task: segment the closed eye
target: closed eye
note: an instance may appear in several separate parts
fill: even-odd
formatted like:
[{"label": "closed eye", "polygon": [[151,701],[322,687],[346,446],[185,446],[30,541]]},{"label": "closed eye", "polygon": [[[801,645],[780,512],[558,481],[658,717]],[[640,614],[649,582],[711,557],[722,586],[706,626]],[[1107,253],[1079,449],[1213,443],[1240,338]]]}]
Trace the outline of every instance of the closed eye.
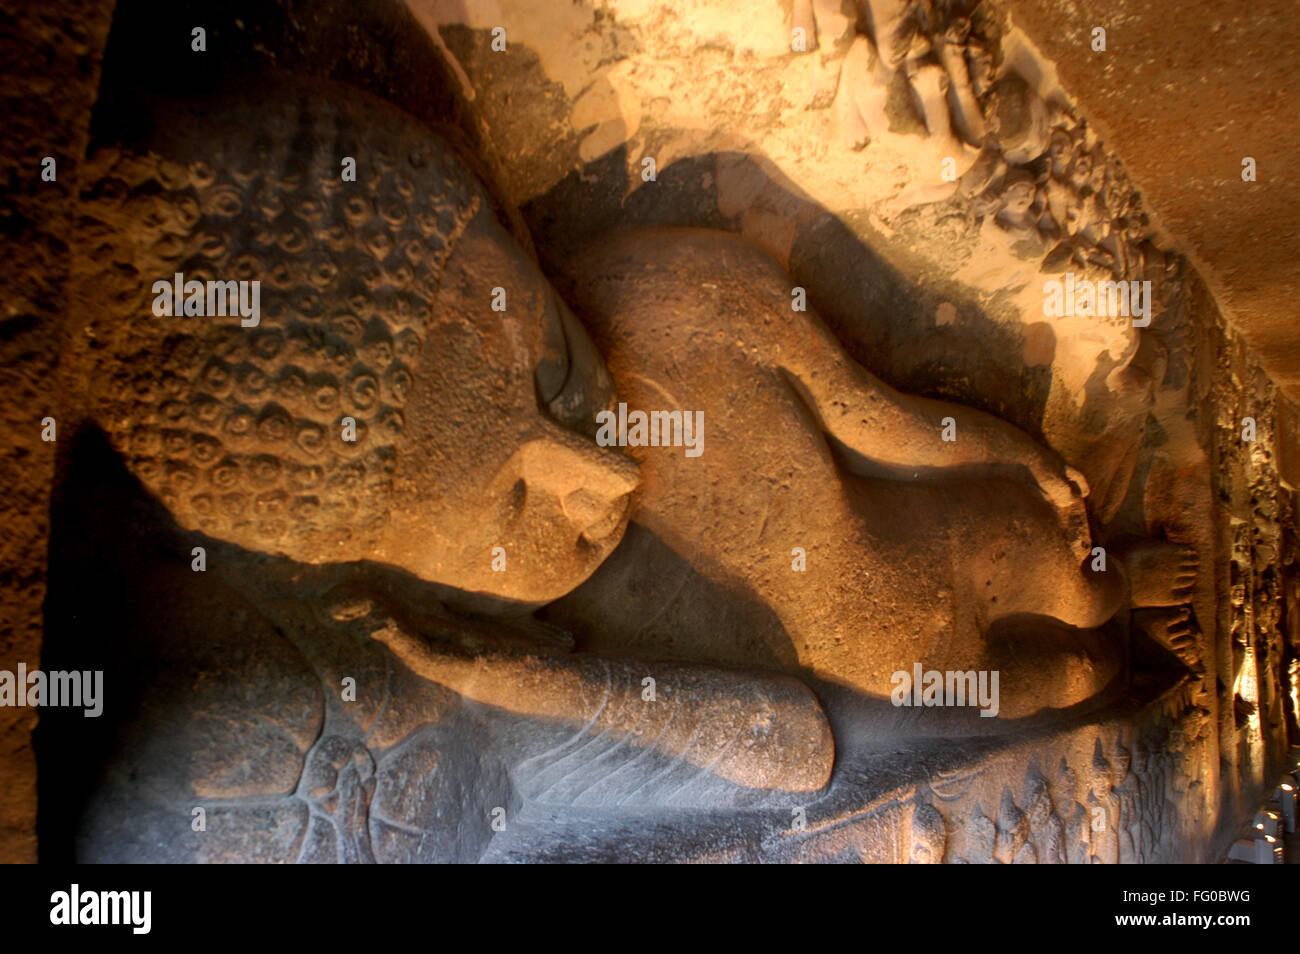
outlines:
[{"label": "closed eye", "polygon": [[559,310],[553,295],[548,293],[545,313],[542,320],[541,339],[535,375],[539,401],[543,407],[548,406],[560,395],[569,376],[570,366],[569,348]]},{"label": "closed eye", "polygon": [[596,412],[613,407],[615,400],[613,384],[603,358],[578,320],[563,302],[552,294],[549,298],[543,325],[540,353],[535,374],[538,396],[544,410],[559,423],[573,431],[594,438],[597,431]]}]

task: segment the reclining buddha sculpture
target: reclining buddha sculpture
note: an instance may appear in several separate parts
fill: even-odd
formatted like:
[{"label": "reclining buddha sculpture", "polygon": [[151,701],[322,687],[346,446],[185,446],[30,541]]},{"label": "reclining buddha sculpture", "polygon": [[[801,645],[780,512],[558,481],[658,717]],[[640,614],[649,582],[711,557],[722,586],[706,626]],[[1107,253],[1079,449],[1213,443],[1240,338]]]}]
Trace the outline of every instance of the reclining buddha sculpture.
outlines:
[{"label": "reclining buddha sculpture", "polygon": [[[142,140],[100,150],[86,220],[109,251],[101,278],[109,305],[93,316],[78,354],[90,413],[127,469],[197,545],[277,560],[203,574],[172,568],[199,608],[159,639],[174,639],[176,689],[127,732],[132,768],[113,771],[89,806],[77,849],[85,859],[472,860],[527,805],[626,813],[655,807],[739,810],[811,799],[831,780],[836,744],[812,683],[836,684],[870,699],[888,700],[900,669],[1000,671],[1000,723],[1094,698],[1120,670],[1123,652],[1098,630],[1122,608],[1181,602],[1195,562],[1185,549],[1152,542],[1095,569],[1083,478],[1023,432],[981,411],[901,394],[856,364],[812,312],[792,310],[790,280],[760,250],[721,232],[667,228],[617,233],[568,266],[580,322],[498,216],[493,199],[453,148],[418,120],[354,90],[276,80],[255,101],[228,94],[159,111]],[[579,651],[529,615],[588,580],[619,544],[634,519],[713,578],[742,581],[788,632],[797,661],[779,674]],[[702,454],[665,446],[601,447],[597,419],[619,406],[703,413]],[[152,283],[174,280],[198,301],[213,281],[260,282],[260,316],[151,313]],[[378,572],[416,581],[454,612],[434,615],[366,587]],[[236,602],[250,656],[246,671],[210,655]],[[328,618],[301,607],[324,597],[292,586],[322,567],[354,597],[330,602]],[[1006,620],[1043,625],[1028,642],[993,638]],[[380,673],[340,695],[339,679],[360,671]],[[281,686],[278,699],[246,689],[261,679]],[[481,636],[495,629],[526,636],[508,645]]]}]

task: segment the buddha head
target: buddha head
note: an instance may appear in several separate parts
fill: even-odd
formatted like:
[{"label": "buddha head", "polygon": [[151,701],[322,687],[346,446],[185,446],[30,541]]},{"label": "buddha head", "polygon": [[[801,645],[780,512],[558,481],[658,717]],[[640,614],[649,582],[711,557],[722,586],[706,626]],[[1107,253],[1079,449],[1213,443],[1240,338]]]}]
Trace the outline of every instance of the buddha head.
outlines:
[{"label": "buddha head", "polygon": [[[354,90],[322,90],[287,86],[263,89],[257,101],[227,99],[158,111],[148,141],[100,152],[93,226],[109,237],[96,294],[114,303],[91,321],[88,385],[100,421],[132,471],[187,530],[308,563],[376,561],[460,590],[531,604],[558,598],[584,580],[616,545],[625,529],[630,494],[639,479],[633,461],[594,442],[596,412],[615,403],[609,375],[587,335],[498,217],[484,188],[449,145],[416,119]],[[213,313],[211,287],[225,282],[259,283],[257,320]],[[150,311],[148,291],[158,280],[174,281],[186,300],[168,315]]]}]

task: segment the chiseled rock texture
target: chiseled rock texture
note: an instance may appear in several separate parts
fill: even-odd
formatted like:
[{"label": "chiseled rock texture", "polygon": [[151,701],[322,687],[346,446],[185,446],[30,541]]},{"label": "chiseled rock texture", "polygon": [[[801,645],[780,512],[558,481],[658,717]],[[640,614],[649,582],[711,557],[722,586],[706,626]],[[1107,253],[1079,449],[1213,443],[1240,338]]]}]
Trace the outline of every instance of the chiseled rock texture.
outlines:
[{"label": "chiseled rock texture", "polygon": [[[55,472],[58,444],[42,441],[42,419],[54,416],[57,436],[67,436],[71,417],[61,414],[58,359],[66,302],[69,245],[75,241],[76,196],[113,3],[106,0],[80,0],[50,5],[6,0],[0,6],[0,80],[5,90],[5,120],[0,126],[0,168],[5,184],[0,205],[0,225],[5,247],[0,276],[6,295],[0,318],[0,435],[7,449],[0,459],[0,482],[6,488],[0,544],[0,667],[13,671],[20,660],[33,669],[39,666],[49,527],[49,494]],[[0,708],[0,862],[35,861],[36,762],[29,738],[38,718],[31,709]],[[42,159],[54,157],[57,179],[42,180]]]},{"label": "chiseled rock texture", "polygon": [[[1267,37],[1294,36],[1300,29],[1300,10],[1285,0],[1240,4],[1218,0],[1191,0],[1175,9],[1134,0],[1101,0],[1084,5],[1054,0],[1007,0],[1004,5],[1056,67],[1060,77],[1118,152],[1171,240],[1195,262],[1229,321],[1241,331],[1273,380],[1295,401],[1300,400],[1300,335],[1291,319],[1295,306],[1289,291],[1300,281],[1300,183],[1290,174],[1298,141],[1289,105],[1298,91],[1294,57],[1267,48]],[[1095,27],[1106,27],[1106,52],[1093,52],[1090,38]],[[1256,181],[1242,181],[1242,161],[1249,156],[1256,161]]]}]

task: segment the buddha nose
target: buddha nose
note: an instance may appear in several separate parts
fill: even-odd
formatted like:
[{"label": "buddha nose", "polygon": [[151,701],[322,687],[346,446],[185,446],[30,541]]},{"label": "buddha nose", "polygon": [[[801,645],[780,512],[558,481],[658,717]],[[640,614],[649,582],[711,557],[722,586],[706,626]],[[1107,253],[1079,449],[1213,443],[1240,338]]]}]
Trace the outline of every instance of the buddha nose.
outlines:
[{"label": "buddha nose", "polygon": [[621,512],[625,505],[624,500],[639,483],[639,468],[635,461],[614,450],[600,447],[587,438],[557,426],[526,444],[522,449],[525,482],[531,492],[541,491],[553,496],[559,503],[564,515],[576,525],[586,528],[609,517],[612,512]]}]

